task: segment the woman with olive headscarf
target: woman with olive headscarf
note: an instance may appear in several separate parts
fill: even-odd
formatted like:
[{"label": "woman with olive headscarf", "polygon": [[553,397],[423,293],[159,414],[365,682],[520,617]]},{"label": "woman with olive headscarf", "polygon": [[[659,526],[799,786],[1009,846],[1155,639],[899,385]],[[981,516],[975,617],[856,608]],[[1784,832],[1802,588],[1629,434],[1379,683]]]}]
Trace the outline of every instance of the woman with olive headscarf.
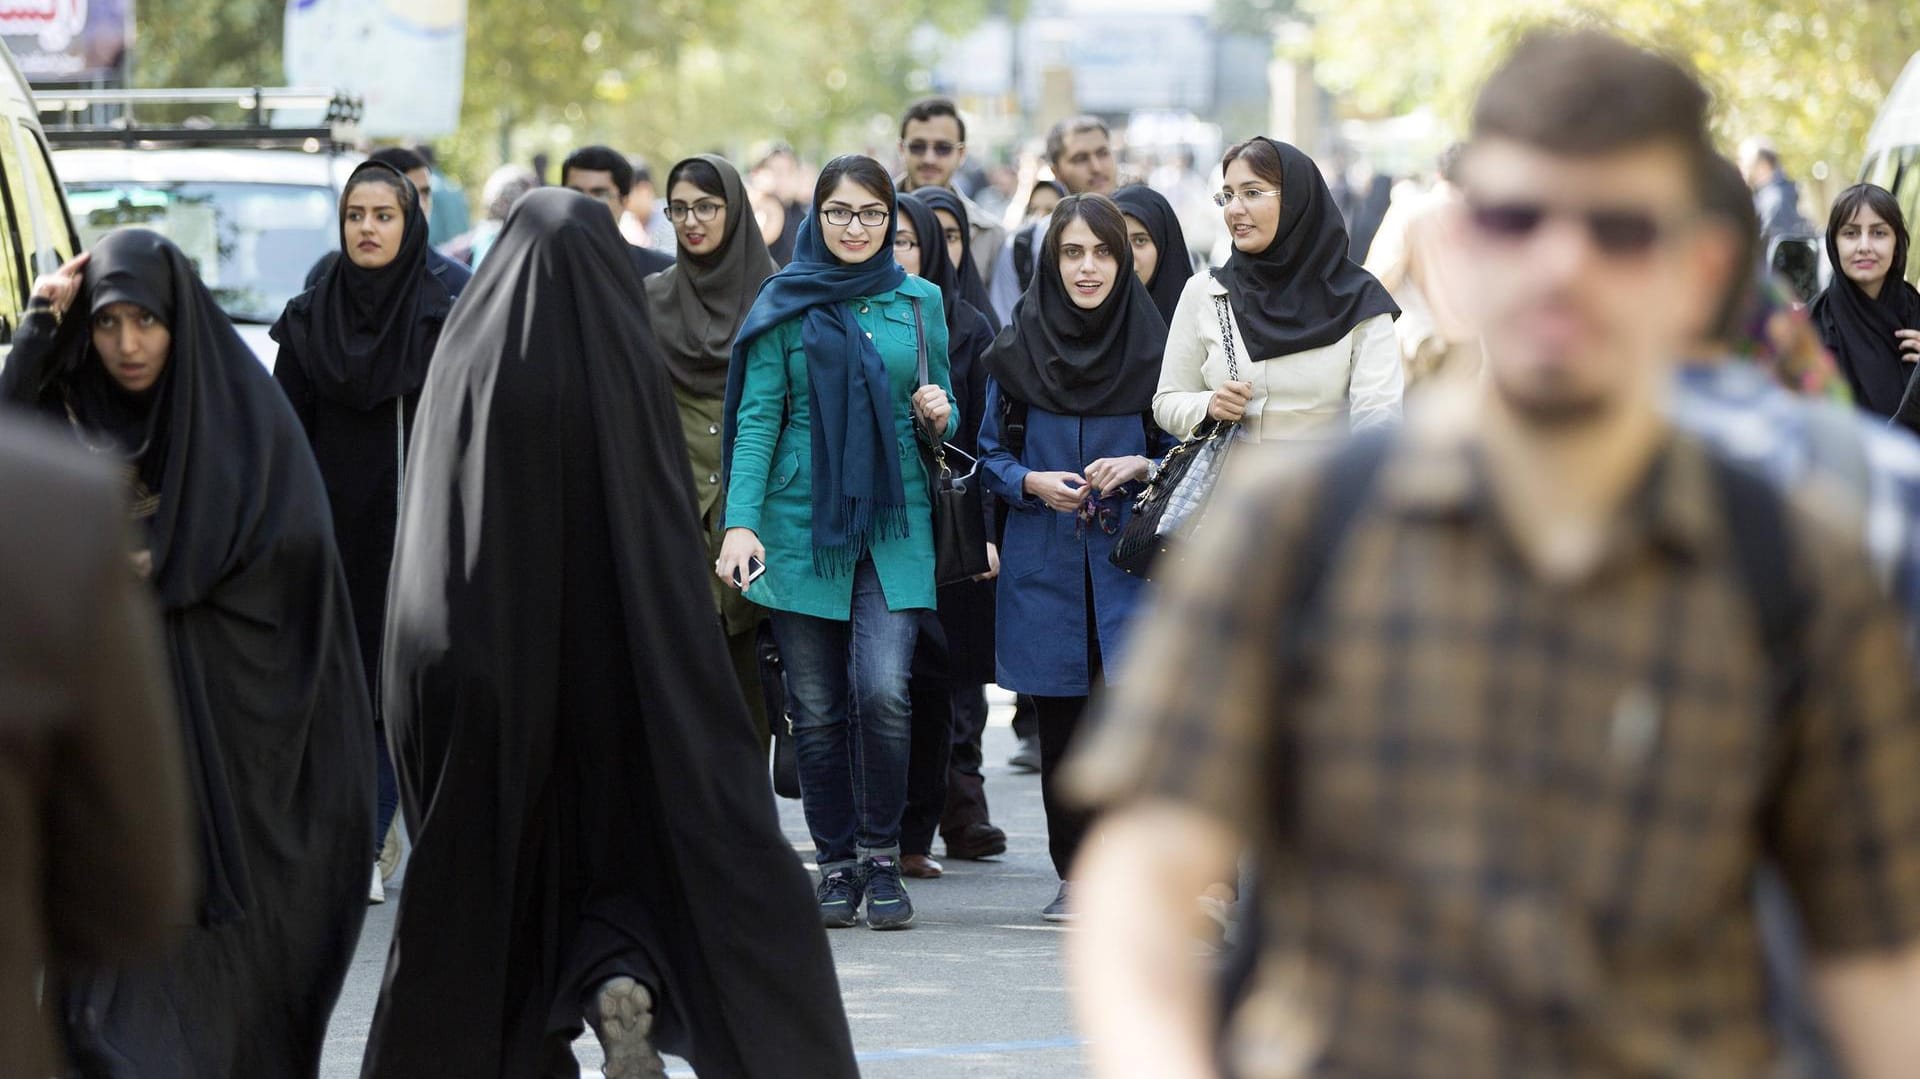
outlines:
[{"label": "woman with olive headscarf", "polygon": [[80,1074],[111,1079],[245,1079],[316,1074],[330,1014],[347,973],[364,915],[364,868],[374,807],[370,710],[321,479],[287,404],[177,247],[151,230],[111,232],[87,255],[40,281],[0,383],[0,399],[27,405],[66,425],[81,444],[124,468],[139,548],[130,555],[151,582],[161,606],[199,831],[200,899],[195,922],[163,958],[82,976],[65,987],[68,1044]]},{"label": "woman with olive headscarf", "polygon": [[1405,382],[1392,320],[1400,313],[1384,286],[1349,258],[1349,238],[1330,190],[1315,163],[1295,146],[1256,136],[1230,147],[1223,156],[1223,187],[1215,196],[1235,248],[1225,265],[1187,282],[1169,326],[1166,354],[1153,409],[1160,426],[1185,439],[1203,419],[1240,423],[1242,436],[1257,441],[1315,441],[1398,420]]},{"label": "woman with olive headscarf", "polygon": [[[734,166],[719,156],[701,155],[677,162],[668,175],[666,213],[675,230],[680,255],[672,266],[645,279],[648,310],[672,385],[710,559],[718,557],[725,500],[723,445],[725,389],[734,340],[763,283],[778,270],[754,219],[744,183]],[[762,743],[770,736],[762,689],[756,645],[764,610],[715,577],[709,582],[728,638],[730,657]]]},{"label": "woman with olive headscarf", "polygon": [[[428,266],[427,221],[412,183],[394,167],[370,160],[353,171],[339,205],[342,257],[334,259],[314,287],[291,300],[270,334],[281,346],[273,372],[307,433],[328,494],[341,561],[346,569],[363,666],[371,688],[378,685],[381,633],[409,440],[419,394],[453,298]],[[398,795],[383,734],[380,739],[378,812],[368,862],[373,864],[396,810]],[[385,899],[379,867],[375,865],[370,899]],[[376,730],[383,731],[376,691]]]}]

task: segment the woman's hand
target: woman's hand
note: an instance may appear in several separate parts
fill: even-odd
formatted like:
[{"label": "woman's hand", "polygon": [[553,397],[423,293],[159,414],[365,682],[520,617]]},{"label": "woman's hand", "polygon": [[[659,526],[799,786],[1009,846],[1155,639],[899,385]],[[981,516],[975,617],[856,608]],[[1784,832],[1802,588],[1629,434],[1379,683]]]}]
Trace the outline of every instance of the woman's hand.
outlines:
[{"label": "woman's hand", "polygon": [[1253,387],[1251,382],[1225,382],[1222,387],[1214,393],[1208,405],[1208,418],[1223,422],[1238,422],[1243,419],[1253,398]]},{"label": "woman's hand", "polygon": [[32,298],[47,300],[56,316],[63,316],[74,300],[83,280],[83,270],[90,257],[89,253],[82,252],[51,273],[42,275],[35,281],[31,294]]},{"label": "woman's hand", "polygon": [[912,399],[915,411],[926,423],[933,438],[944,438],[952,412],[952,407],[944,390],[934,383],[919,387]]},{"label": "woman's hand", "polygon": [[988,572],[974,577],[974,581],[990,581],[995,579],[999,576],[1001,568],[1000,552],[997,544],[989,542],[987,548],[989,567]]},{"label": "woman's hand", "polygon": [[1077,474],[1066,472],[1036,472],[1026,474],[1022,486],[1026,494],[1039,499],[1050,508],[1060,512],[1076,512],[1088,496],[1090,489],[1085,478]]},{"label": "woman's hand", "polygon": [[766,553],[755,532],[745,528],[731,528],[726,531],[723,537],[720,553],[715,565],[715,571],[726,584],[744,592],[750,585],[749,563],[756,558],[764,566]]},{"label": "woman's hand", "polygon": [[1905,362],[1910,364],[1920,362],[1920,330],[1910,329],[1903,329],[1896,332],[1900,353],[1900,358]]},{"label": "woman's hand", "polygon": [[1145,479],[1150,466],[1146,457],[1132,456],[1099,459],[1086,466],[1085,473],[1086,478],[1096,494],[1103,497],[1130,482]]}]

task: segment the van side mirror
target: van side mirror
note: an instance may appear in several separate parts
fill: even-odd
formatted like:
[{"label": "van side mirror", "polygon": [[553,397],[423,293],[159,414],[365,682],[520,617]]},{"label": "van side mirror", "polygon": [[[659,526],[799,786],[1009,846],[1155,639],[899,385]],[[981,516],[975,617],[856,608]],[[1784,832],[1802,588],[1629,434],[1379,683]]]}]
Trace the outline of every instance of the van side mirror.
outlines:
[{"label": "van side mirror", "polygon": [[1821,291],[1820,275],[1823,248],[1813,237],[1781,237],[1774,242],[1769,258],[1769,268],[1772,274],[1786,281],[1798,302],[1803,304],[1811,302]]}]

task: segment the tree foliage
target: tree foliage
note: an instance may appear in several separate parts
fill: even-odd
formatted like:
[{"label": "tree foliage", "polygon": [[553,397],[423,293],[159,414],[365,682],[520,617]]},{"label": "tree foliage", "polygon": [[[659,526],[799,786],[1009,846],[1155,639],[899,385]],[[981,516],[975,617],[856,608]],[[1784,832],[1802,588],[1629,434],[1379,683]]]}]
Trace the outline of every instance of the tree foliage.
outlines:
[{"label": "tree foliage", "polygon": [[[882,129],[927,83],[915,43],[924,24],[962,32],[985,13],[991,0],[896,0],[882,5],[823,0],[797,5],[778,0],[468,0],[467,56],[461,130],[437,142],[449,167],[472,181],[501,160],[503,147],[516,161],[598,140],[659,159],[716,148],[736,153],[768,140],[788,141],[807,154],[885,144]],[[282,80],[281,53],[285,0],[140,0],[134,82],[144,86],[275,84]]]},{"label": "tree foliage", "polygon": [[1427,104],[1461,130],[1476,86],[1520,33],[1543,22],[1602,25],[1683,58],[1697,69],[1715,92],[1718,129],[1729,145],[1749,135],[1766,136],[1780,148],[1789,169],[1805,177],[1820,163],[1833,184],[1851,179],[1860,164],[1867,130],[1892,83],[1920,45],[1920,4],[1906,0],[1501,0],[1300,0],[1315,24],[1313,49],[1321,81],[1362,110],[1388,114]]}]

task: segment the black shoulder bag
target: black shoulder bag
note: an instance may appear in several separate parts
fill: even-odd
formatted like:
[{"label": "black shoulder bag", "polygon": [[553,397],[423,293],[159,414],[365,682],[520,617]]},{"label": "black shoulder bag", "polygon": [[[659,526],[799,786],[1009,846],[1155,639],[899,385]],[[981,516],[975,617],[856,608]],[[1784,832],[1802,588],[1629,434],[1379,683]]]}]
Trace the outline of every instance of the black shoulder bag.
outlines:
[{"label": "black shoulder bag", "polygon": [[[915,427],[921,432],[920,447],[930,486],[936,587],[940,587],[967,582],[990,571],[984,509],[976,459],[942,439],[938,433],[929,429],[915,412]],[[912,297],[918,353],[917,387],[930,384],[926,339],[922,323],[920,299]],[[949,458],[965,461],[965,473],[957,472]]]}]

